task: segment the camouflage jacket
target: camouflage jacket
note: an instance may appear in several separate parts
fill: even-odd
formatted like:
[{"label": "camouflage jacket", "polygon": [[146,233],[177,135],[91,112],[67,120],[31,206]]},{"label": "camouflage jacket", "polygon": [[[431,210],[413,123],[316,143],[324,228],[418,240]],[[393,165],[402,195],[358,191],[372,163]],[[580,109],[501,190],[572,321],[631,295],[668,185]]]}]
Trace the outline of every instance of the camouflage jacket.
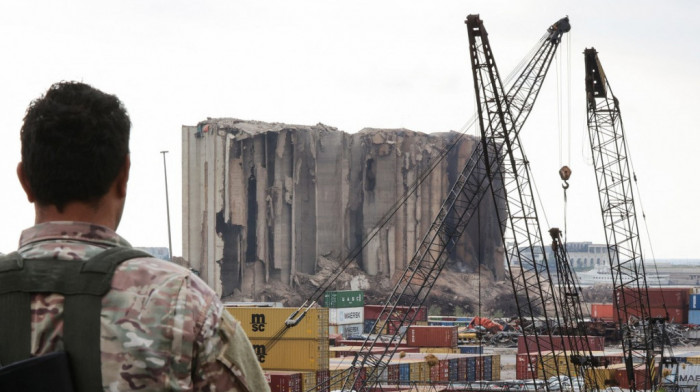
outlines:
[{"label": "camouflage jacket", "polygon": [[[218,297],[203,281],[186,269],[169,262],[153,258],[138,258],[124,261],[115,271],[111,289],[102,299],[100,343],[103,391],[157,391],[164,390],[187,391],[265,391],[269,389],[250,342],[237,321],[224,310]],[[37,225],[24,231],[20,239],[19,253],[25,258],[53,258],[57,261],[69,259],[86,260],[107,248],[117,246],[130,247],[130,244],[109,228],[81,222],[50,222]],[[40,355],[62,349],[63,311],[63,296],[58,294],[36,294],[32,296],[31,308],[32,319],[31,346],[32,355]]]}]

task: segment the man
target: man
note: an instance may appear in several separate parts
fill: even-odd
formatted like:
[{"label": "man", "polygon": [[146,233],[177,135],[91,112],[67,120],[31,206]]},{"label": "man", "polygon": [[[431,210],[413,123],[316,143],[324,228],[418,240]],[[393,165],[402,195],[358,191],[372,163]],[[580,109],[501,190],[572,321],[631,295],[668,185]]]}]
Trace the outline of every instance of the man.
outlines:
[{"label": "man", "polygon": [[[103,391],[170,390],[260,391],[269,390],[251,345],[240,326],[223,308],[216,294],[201,280],[186,269],[169,262],[148,257],[136,257],[117,264],[99,310],[99,350],[101,385]],[[34,204],[36,225],[22,232],[18,254],[25,260],[49,259],[48,263],[89,260],[110,248],[131,248],[128,242],[115,233],[124,208],[130,167],[129,142],[130,119],[119,99],[83,83],[62,82],[52,85],[44,95],[29,105],[21,131],[22,159],[17,168],[18,177],[29,201]],[[31,293],[31,356],[36,357],[56,351],[68,351],[69,357],[74,347],[66,347],[64,321],[69,325],[68,296],[54,293]],[[79,374],[83,369],[72,369]]]}]

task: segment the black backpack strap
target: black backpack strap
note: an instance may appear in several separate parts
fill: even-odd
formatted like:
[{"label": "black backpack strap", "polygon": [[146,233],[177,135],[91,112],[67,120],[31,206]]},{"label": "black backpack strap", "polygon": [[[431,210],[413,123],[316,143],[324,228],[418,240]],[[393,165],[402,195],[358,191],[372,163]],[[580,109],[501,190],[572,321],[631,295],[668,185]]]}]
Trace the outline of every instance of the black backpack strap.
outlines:
[{"label": "black backpack strap", "polygon": [[[4,316],[0,318],[0,365],[3,366],[28,358],[31,348],[31,324],[30,293],[16,291],[0,295],[0,310]],[[1,277],[10,271],[14,271],[23,267],[23,261],[21,257],[17,252],[0,257],[0,289],[4,288],[7,282]]]},{"label": "black backpack strap", "polygon": [[0,258],[0,309],[12,311],[0,319],[0,361],[5,364],[28,358],[30,353],[31,316],[30,311],[30,293],[46,292],[63,294],[65,298],[64,307],[64,345],[70,359],[71,367],[74,371],[76,391],[93,391],[102,389],[100,338],[100,321],[102,297],[110,290],[112,278],[115,270],[123,261],[138,257],[153,257],[148,253],[131,248],[116,247],[108,249],[85,261],[45,259],[25,260],[15,253]]},{"label": "black backpack strap", "polygon": [[[116,247],[102,252],[83,264],[81,274],[92,275],[91,284],[86,284],[82,287],[90,292],[83,294],[66,295],[64,306],[64,343],[70,359],[71,367],[74,371],[74,383],[77,391],[98,391],[103,389],[101,369],[101,355],[100,344],[102,297],[110,290],[112,278],[115,270],[123,261],[138,257],[153,257],[148,253],[131,248],[122,248]],[[94,295],[93,292],[100,292],[100,295]]]}]

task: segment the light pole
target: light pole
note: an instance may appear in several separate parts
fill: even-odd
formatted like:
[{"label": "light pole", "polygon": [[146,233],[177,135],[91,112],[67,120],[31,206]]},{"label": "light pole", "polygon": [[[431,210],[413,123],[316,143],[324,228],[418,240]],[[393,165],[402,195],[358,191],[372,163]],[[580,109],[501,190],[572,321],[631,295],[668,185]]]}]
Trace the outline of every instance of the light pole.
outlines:
[{"label": "light pole", "polygon": [[170,224],[169,203],[168,189],[167,176],[167,169],[165,155],[169,151],[160,151],[163,155],[164,173],[165,181],[166,207],[167,217],[168,232],[169,252],[169,257],[172,262],[173,255],[172,251],[171,230]]}]

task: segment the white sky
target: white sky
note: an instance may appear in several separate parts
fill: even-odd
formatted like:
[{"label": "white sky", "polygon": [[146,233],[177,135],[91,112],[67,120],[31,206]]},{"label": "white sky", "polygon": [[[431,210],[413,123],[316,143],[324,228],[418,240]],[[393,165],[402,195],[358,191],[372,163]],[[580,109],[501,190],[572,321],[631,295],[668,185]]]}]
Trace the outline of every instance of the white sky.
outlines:
[{"label": "white sky", "polygon": [[[561,49],[560,70],[551,69],[537,105],[523,130],[523,143],[530,160],[549,223],[542,218],[544,234],[550,226],[564,227],[564,203],[558,172],[560,165],[557,82],[567,87],[567,63],[571,70],[571,156],[565,139],[562,160],[573,168],[567,211],[568,241],[605,242],[586,133],[582,51],[594,46],[619,100],[641,193],[636,206],[644,205],[655,258],[700,258],[695,236],[700,215],[696,202],[699,186],[694,170],[699,139],[697,120],[700,60],[700,1],[528,1],[320,1],[231,1],[130,0],[123,1],[31,0],[0,2],[0,48],[4,58],[0,74],[0,128],[4,133],[0,147],[0,181],[4,186],[0,214],[0,253],[14,250],[21,230],[33,224],[33,208],[25,199],[14,173],[19,157],[19,129],[26,106],[56,80],[80,80],[121,97],[132,117],[132,169],[127,206],[119,231],[135,246],[168,246],[162,151],[167,149],[174,254],[181,255],[181,125],[194,125],[210,116],[313,125],[320,122],[353,133],[365,127],[410,129],[425,132],[459,130],[474,113],[473,85],[467,50],[467,34],[463,21],[469,13],[479,13],[484,22],[503,79],[535,44],[550,24],[568,14],[573,28]],[[563,135],[567,139],[567,103],[563,103]]]}]

